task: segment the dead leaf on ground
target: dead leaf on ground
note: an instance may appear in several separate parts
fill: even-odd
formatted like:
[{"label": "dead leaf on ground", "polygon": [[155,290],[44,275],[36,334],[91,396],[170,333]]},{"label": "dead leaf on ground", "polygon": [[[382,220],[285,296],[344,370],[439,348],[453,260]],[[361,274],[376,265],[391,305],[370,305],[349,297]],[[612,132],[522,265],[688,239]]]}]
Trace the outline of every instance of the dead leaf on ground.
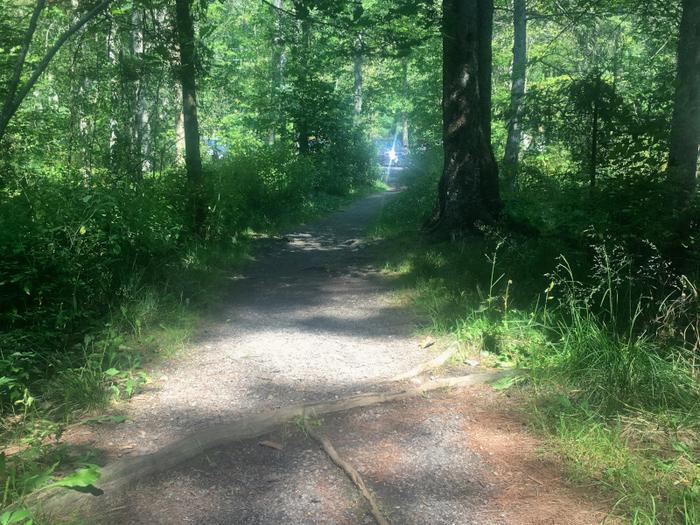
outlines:
[{"label": "dead leaf on ground", "polygon": [[427,336],[419,341],[419,346],[424,349],[429,347],[435,344],[435,339],[429,336]]},{"label": "dead leaf on ground", "polygon": [[258,445],[265,447],[270,448],[277,450],[282,450],[284,446],[279,443],[272,441],[268,440],[264,440],[259,442],[258,441]]}]

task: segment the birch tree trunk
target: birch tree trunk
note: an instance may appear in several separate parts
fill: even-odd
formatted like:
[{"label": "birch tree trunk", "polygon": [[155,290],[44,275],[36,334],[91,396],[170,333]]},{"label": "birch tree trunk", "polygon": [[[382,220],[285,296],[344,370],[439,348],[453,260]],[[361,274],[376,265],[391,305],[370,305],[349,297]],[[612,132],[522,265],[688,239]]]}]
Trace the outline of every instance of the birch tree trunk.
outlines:
[{"label": "birch tree trunk", "polygon": [[[360,117],[362,113],[363,101],[363,35],[361,31],[358,31],[354,41],[353,58],[354,86],[353,85],[354,101],[354,112],[355,122],[359,123]],[[357,25],[363,14],[362,0],[356,0],[355,7],[353,14],[353,22]]]},{"label": "birch tree trunk", "polygon": [[[302,91],[306,92],[308,88],[308,65],[311,30],[309,17],[310,15],[309,8],[304,0],[294,0],[294,7],[295,15],[300,22],[301,38],[301,46],[300,53],[301,59],[299,81]],[[308,120],[303,113],[296,116],[296,125],[298,148],[300,154],[305,155],[309,153],[309,137],[310,133]]]},{"label": "birch tree trunk", "polygon": [[503,162],[504,171],[508,174],[509,182],[512,184],[517,176],[522,134],[522,123],[523,101],[525,93],[526,83],[527,55],[527,31],[526,0],[513,0],[514,21],[514,35],[513,56],[511,80],[511,96],[509,113],[510,117],[508,124],[507,137]]},{"label": "birch tree trunk", "polygon": [[272,42],[273,51],[271,61],[272,84],[271,95],[271,103],[274,113],[273,121],[270,127],[268,139],[268,144],[274,144],[281,135],[284,128],[284,117],[281,96],[281,92],[284,76],[284,66],[285,58],[281,22],[281,11],[283,8],[283,0],[273,0],[273,5],[276,11],[272,14],[275,18]]}]

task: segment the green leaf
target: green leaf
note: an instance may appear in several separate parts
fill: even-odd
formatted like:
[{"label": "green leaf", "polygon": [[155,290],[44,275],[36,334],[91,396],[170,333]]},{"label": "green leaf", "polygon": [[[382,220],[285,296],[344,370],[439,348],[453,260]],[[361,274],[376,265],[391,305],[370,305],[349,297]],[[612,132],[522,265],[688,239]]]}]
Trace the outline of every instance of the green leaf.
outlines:
[{"label": "green leaf", "polygon": [[7,511],[0,515],[0,525],[8,525],[12,524],[19,523],[27,519],[30,520],[27,524],[28,525],[31,523],[31,514],[29,510],[25,508],[22,508],[17,510],[11,511]]},{"label": "green leaf", "polygon": [[54,482],[50,486],[54,487],[77,488],[90,486],[98,480],[101,476],[100,468],[97,465],[89,464],[84,467],[77,470],[71,474],[61,479]]},{"label": "green leaf", "polygon": [[108,370],[104,371],[104,374],[110,377],[113,377],[120,373],[120,372],[118,369],[114,368],[109,368]]},{"label": "green leaf", "polygon": [[44,470],[30,476],[22,480],[21,484],[25,492],[30,492],[34,490],[42,488],[51,480],[51,476],[53,472],[58,465],[58,463],[54,463],[53,465]]},{"label": "green leaf", "polygon": [[490,385],[496,390],[506,390],[512,386],[517,382],[517,376],[510,376],[502,377]]}]

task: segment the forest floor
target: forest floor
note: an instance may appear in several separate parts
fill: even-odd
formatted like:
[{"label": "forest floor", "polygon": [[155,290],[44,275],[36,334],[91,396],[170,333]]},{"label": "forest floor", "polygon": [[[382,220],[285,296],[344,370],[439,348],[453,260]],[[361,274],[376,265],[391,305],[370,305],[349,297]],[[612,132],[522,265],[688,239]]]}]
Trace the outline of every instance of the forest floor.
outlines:
[{"label": "forest floor", "polygon": [[[375,265],[383,241],[367,241],[365,231],[385,203],[397,193],[392,191],[371,195],[314,224],[303,226],[279,238],[259,240],[255,263],[230,278],[229,299],[185,351],[152,370],[153,382],[127,403],[114,406],[114,412],[127,418],[121,423],[72,427],[62,438],[72,447],[97,449],[106,465],[155,452],[182,438],[248,416],[300,403],[331,401],[360,393],[386,391],[389,380],[436,356],[441,344],[423,348],[415,334],[421,322],[409,306],[396,300],[396,278]],[[542,442],[528,429],[519,396],[484,385],[428,394],[406,400],[350,410],[305,422],[327,435],[340,455],[360,472],[387,519],[394,524],[591,524],[605,521],[611,502],[568,483],[556,455],[542,451]],[[90,523],[133,524],[207,523],[236,524],[371,524],[374,520],[357,488],[312,439],[303,424],[289,422],[263,437],[226,444],[159,474],[145,477],[126,489],[92,498]],[[449,370],[461,374],[477,370],[463,365]],[[431,376],[404,382],[408,386],[431,381]]]}]

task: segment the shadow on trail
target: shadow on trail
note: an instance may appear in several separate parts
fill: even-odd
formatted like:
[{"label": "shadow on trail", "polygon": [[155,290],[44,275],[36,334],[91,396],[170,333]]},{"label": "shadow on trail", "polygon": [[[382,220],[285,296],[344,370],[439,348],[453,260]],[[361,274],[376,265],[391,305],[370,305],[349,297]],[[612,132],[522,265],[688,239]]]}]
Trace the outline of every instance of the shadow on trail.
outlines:
[{"label": "shadow on trail", "polygon": [[[105,507],[117,509],[99,522],[140,524],[193,523],[222,524],[374,524],[355,487],[296,423],[291,422],[270,434],[215,449],[177,468],[136,484],[128,494],[107,500]],[[496,492],[484,474],[484,461],[469,449],[464,439],[465,416],[462,410],[448,411],[427,398],[355,410],[326,417],[318,423],[322,431],[330,437],[339,453],[356,466],[381,502],[383,512],[396,524],[414,525],[429,523],[503,523],[499,520],[482,521],[479,517],[480,510],[491,505]],[[279,450],[260,445],[265,439],[283,447]]]},{"label": "shadow on trail", "polygon": [[[417,345],[414,334],[420,320],[405,306],[396,305],[390,298],[399,281],[371,265],[383,248],[381,241],[367,241],[364,232],[393,193],[372,195],[317,223],[298,228],[275,241],[261,241],[259,258],[227,284],[228,301],[212,316],[186,355],[165,365],[151,391],[134,399],[129,407],[129,421],[110,430],[101,438],[130,455],[147,454],[196,431],[246,416],[291,405],[323,401],[385,389],[385,382],[432,357]],[[313,523],[356,524],[371,523],[353,485],[292,424],[277,431],[275,439],[285,443],[284,452],[257,446],[257,439],[216,449],[179,468],[143,481],[122,497],[107,496],[100,505],[105,512],[103,523]],[[398,407],[380,409],[394,411],[376,435],[356,435],[358,444],[387,435],[415,448],[409,456],[420,463],[401,461],[401,477],[390,481],[388,463],[383,473],[366,470],[380,493],[383,482],[390,483],[401,493],[386,493],[387,501],[398,501],[397,505],[426,505],[437,498],[454,503],[457,517],[468,513],[470,482],[458,468],[450,477],[434,468],[446,469],[456,459],[466,464],[475,459],[468,455],[458,458],[440,434],[440,425],[426,425]],[[339,414],[332,426],[346,436],[352,435],[353,427]],[[429,523],[418,518],[396,523]],[[369,459],[367,464],[381,465],[381,458]],[[351,450],[350,444],[339,440],[344,449]]]}]

